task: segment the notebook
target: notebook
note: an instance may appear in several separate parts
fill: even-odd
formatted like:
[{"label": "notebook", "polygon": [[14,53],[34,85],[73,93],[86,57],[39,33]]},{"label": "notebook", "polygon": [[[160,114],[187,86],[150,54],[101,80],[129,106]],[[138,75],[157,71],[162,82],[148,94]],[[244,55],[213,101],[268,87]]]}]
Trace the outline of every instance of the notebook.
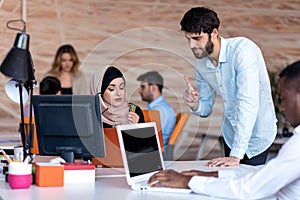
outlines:
[{"label": "notebook", "polygon": [[165,169],[161,150],[155,122],[150,122],[148,123],[131,124],[123,125],[119,125],[116,127],[119,140],[121,153],[127,182],[133,190],[154,191],[166,192],[185,193],[189,193],[192,191],[188,189],[175,188],[163,187],[152,187],[148,186],[147,182],[152,175],[157,172]]}]

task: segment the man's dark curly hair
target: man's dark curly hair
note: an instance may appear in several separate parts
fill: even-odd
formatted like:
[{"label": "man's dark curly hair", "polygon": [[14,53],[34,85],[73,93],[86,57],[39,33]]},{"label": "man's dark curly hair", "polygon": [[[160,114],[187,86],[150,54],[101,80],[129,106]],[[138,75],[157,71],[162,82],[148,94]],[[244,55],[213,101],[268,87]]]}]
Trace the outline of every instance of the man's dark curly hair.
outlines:
[{"label": "man's dark curly hair", "polygon": [[289,87],[284,87],[289,89],[293,89],[297,92],[300,92],[300,61],[297,61],[289,65],[285,68],[283,69],[279,75],[280,78],[284,78],[285,76],[285,81],[284,81],[286,85],[289,85]]},{"label": "man's dark curly hair", "polygon": [[194,7],[185,13],[180,23],[181,27],[181,31],[182,30],[189,33],[198,33],[200,34],[201,32],[211,34],[214,28],[218,29],[219,27],[220,22],[216,12],[211,9],[204,7]]}]

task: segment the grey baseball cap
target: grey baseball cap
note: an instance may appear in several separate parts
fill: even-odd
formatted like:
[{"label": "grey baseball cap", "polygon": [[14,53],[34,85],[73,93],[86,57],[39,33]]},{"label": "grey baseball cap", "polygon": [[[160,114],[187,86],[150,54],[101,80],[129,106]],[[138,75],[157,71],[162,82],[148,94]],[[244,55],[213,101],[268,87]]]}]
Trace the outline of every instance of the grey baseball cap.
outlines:
[{"label": "grey baseball cap", "polygon": [[164,86],[163,85],[163,77],[156,71],[150,71],[144,74],[142,74],[136,79],[139,81],[144,81],[150,83],[152,83],[160,85]]}]

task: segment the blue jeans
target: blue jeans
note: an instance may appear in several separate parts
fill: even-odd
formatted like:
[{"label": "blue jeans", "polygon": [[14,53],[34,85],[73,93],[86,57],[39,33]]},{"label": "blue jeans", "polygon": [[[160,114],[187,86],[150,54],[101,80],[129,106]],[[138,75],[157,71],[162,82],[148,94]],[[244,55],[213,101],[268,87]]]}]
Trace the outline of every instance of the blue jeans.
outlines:
[{"label": "blue jeans", "polygon": [[[269,148],[263,152],[262,153],[255,156],[250,159],[248,158],[246,154],[245,154],[243,159],[241,161],[240,159],[240,164],[244,164],[256,166],[257,165],[265,164],[268,154],[269,150]],[[231,150],[225,142],[224,143],[225,157],[229,157],[230,152]]]}]

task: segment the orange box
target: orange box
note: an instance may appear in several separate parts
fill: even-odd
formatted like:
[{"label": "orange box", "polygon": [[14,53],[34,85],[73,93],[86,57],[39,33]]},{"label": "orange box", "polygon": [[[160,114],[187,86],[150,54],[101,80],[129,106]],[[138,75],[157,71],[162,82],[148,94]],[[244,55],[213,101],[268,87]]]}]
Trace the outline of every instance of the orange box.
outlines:
[{"label": "orange box", "polygon": [[36,167],[35,182],[37,186],[42,187],[53,187],[64,186],[64,166],[59,164],[45,163],[36,163]]}]

